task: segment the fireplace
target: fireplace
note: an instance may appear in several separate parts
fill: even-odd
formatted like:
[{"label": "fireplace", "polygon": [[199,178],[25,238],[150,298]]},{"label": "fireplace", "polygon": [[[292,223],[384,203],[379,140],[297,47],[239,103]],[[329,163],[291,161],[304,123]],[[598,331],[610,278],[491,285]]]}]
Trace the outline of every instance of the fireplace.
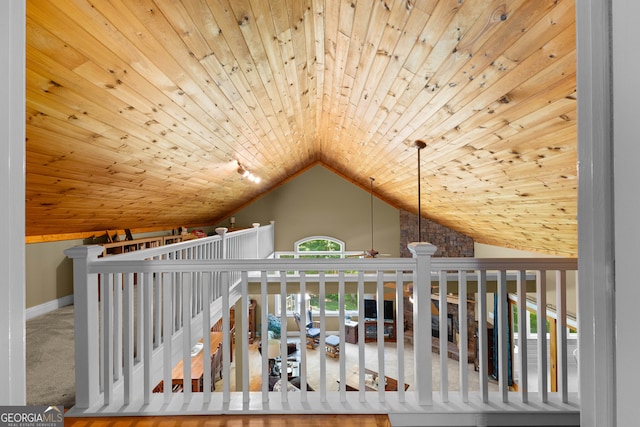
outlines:
[{"label": "fireplace", "polygon": [[[447,352],[449,357],[455,360],[459,360],[459,356],[458,343],[460,327],[459,320],[459,301],[458,297],[449,295],[447,298],[446,317],[447,321],[446,330],[448,346]],[[475,300],[467,299],[467,337],[468,362],[472,362],[475,358]],[[432,348],[434,352],[439,353],[440,342],[439,338],[441,333],[445,333],[444,328],[440,329],[439,314],[440,312],[438,295],[432,295]]]}]

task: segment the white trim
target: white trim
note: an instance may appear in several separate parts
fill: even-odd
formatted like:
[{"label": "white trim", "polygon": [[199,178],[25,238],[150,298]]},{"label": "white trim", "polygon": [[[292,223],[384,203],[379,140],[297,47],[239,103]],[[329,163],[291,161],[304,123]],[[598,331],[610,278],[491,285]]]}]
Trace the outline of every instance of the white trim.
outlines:
[{"label": "white trim", "polygon": [[610,354],[616,359],[617,372],[616,381],[616,423],[621,426],[637,425],[640,417],[640,408],[637,402],[637,388],[640,381],[640,372],[636,369],[626,369],[637,362],[640,345],[637,332],[637,304],[640,299],[640,289],[637,285],[637,247],[640,240],[640,230],[637,219],[638,204],[637,187],[640,175],[637,161],[640,156],[640,147],[638,143],[638,131],[637,114],[640,96],[640,89],[636,83],[640,65],[640,59],[637,54],[637,43],[640,38],[640,28],[637,24],[637,18],[640,14],[640,3],[636,0],[616,1],[612,2],[613,90],[613,109],[615,113],[614,134],[615,236],[615,272],[616,344],[615,353]]},{"label": "white trim", "polygon": [[614,256],[613,176],[612,95],[611,54],[611,1],[601,0],[576,1],[578,124],[578,153],[579,157],[578,208],[579,271],[578,280],[579,331],[581,420],[581,426],[616,426],[616,402],[615,315]]},{"label": "white trim", "polygon": [[0,376],[2,383],[0,390],[0,405],[24,405],[26,400],[25,263],[25,125],[25,27],[26,5],[24,0],[0,1],[0,49],[3,59],[0,69],[0,109],[3,113],[0,117],[0,198],[0,218],[2,218],[5,234],[0,245],[0,270],[4,276],[0,283],[0,292],[3,296],[0,300]]},{"label": "white trim", "polygon": [[74,301],[74,295],[69,295],[64,297],[63,297],[35,306],[26,309],[26,320],[32,319],[36,317],[50,312],[66,306],[73,305]]},{"label": "white trim", "polygon": [[[294,253],[303,253],[307,254],[308,253],[312,254],[319,253],[328,253],[332,254],[336,253],[344,253],[346,245],[344,241],[330,236],[319,235],[315,236],[310,236],[299,240],[295,242],[294,247]],[[299,245],[308,241],[312,241],[314,240],[326,240],[334,242],[340,244],[341,250],[339,251],[299,251]]]},{"label": "white trim", "polygon": [[[275,258],[281,259],[282,255],[292,256],[294,259],[298,259],[301,255],[306,256],[316,255],[320,257],[323,255],[337,256],[344,258],[349,255],[353,255],[362,253],[358,251],[346,252],[346,242],[334,237],[323,235],[316,235],[303,238],[294,242],[294,251],[281,251],[275,252]],[[340,251],[300,251],[299,246],[304,243],[316,240],[327,240],[340,245]],[[287,310],[286,317],[293,318],[294,313],[301,313],[299,294],[288,294],[298,296],[295,300],[295,306],[294,310]],[[275,307],[274,314],[281,317],[281,308],[280,295],[275,294]],[[325,313],[326,317],[338,317],[338,310],[334,311],[328,311]],[[348,315],[357,315],[356,311],[347,312]],[[319,315],[319,312],[311,311],[315,315]]]}]

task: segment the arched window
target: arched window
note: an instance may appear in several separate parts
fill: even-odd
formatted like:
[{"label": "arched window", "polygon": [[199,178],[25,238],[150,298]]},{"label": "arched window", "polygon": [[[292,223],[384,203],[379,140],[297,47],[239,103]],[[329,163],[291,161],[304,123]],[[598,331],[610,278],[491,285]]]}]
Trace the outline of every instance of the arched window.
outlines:
[{"label": "arched window", "polygon": [[326,236],[313,236],[297,241],[294,246],[294,250],[298,257],[309,258],[342,258],[345,254],[344,249],[345,245],[344,242],[335,238]]},{"label": "arched window", "polygon": [[[350,255],[358,254],[358,251],[346,251],[344,242],[336,238],[327,236],[312,236],[301,239],[294,243],[294,252],[281,252],[276,255],[279,258],[343,258]],[[286,307],[289,314],[301,311],[299,304],[301,299],[299,294],[289,294],[287,297]],[[327,294],[325,300],[325,309],[328,314],[337,313],[338,309],[338,294]],[[345,310],[348,312],[357,312],[357,295],[345,295]],[[308,308],[315,312],[319,312],[319,306],[318,295],[314,294],[308,294],[307,299]],[[279,307],[279,303],[276,303],[276,307]],[[279,299],[278,294],[275,299]]]}]

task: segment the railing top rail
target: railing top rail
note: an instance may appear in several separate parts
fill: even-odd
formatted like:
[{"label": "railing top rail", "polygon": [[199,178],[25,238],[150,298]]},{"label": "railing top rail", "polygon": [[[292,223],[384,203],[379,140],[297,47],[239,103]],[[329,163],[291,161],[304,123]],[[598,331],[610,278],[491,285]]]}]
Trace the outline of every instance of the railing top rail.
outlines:
[{"label": "railing top rail", "polygon": [[[160,256],[165,254],[182,250],[214,242],[220,241],[223,237],[220,235],[214,235],[202,238],[193,239],[167,245],[144,249],[121,254],[110,255],[108,259],[125,260],[145,260],[151,258]],[[237,238],[247,234],[256,233],[256,228],[246,228],[248,229],[237,230],[226,234],[227,238]],[[270,224],[264,226],[258,227],[262,229],[274,226]],[[100,261],[106,260],[108,258],[102,258]]]},{"label": "railing top rail", "polygon": [[219,241],[223,238],[218,235],[206,237],[179,242],[151,248],[142,249],[130,252],[112,255],[98,260],[102,262],[108,259],[127,260],[135,260],[140,261],[159,256],[172,252],[174,252],[205,244],[211,242]]},{"label": "railing top rail", "polygon": [[510,270],[514,271],[519,270],[577,270],[578,266],[578,258],[483,258],[461,257],[433,257],[431,260],[431,268],[433,271],[446,270]]},{"label": "railing top rail", "polygon": [[[146,260],[142,263],[138,260],[131,260],[116,256],[100,259],[90,264],[90,271],[95,273],[140,272],[215,271],[245,271],[249,272],[258,271],[354,271],[358,270],[369,271],[375,270],[414,271],[416,264],[416,258],[380,258],[358,259],[247,259],[235,260],[231,259],[199,260]],[[455,258],[433,258],[431,264],[431,271],[452,270],[507,270],[511,271],[530,270],[577,270],[577,260],[557,258],[544,259],[536,258],[499,259]]]},{"label": "railing top rail", "polygon": [[142,263],[138,260],[126,260],[110,257],[90,262],[90,272],[96,273],[137,272],[151,271],[156,272],[197,271],[285,271],[297,270],[306,271],[323,271],[388,270],[413,270],[415,266],[415,259],[409,258],[361,259],[224,259],[202,260],[146,260]]}]

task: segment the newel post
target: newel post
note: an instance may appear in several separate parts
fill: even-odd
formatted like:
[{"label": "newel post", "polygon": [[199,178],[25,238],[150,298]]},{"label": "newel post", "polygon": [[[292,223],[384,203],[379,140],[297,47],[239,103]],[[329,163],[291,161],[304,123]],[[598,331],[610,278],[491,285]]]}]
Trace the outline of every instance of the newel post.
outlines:
[{"label": "newel post", "polygon": [[220,259],[226,259],[227,257],[227,240],[226,233],[228,232],[228,228],[223,227],[219,227],[215,229],[216,233],[221,236],[221,244]]},{"label": "newel post", "polygon": [[98,294],[98,274],[89,272],[89,265],[97,260],[103,250],[103,246],[95,245],[89,246],[75,246],[64,251],[65,255],[73,260],[74,313],[75,321],[75,372],[76,408],[87,409],[98,400],[100,392],[99,383],[99,348],[98,305],[99,301]]},{"label": "newel post", "polygon": [[414,325],[413,329],[414,339],[414,367],[417,398],[419,405],[433,405],[432,391],[433,387],[432,380],[431,302],[431,259],[437,248],[431,243],[409,243],[408,247],[416,261],[416,268],[414,273],[413,296],[413,311]]},{"label": "newel post", "polygon": [[254,222],[256,223],[252,223],[252,225],[255,231],[255,246],[256,244],[255,251],[256,259],[260,259],[261,258],[260,243],[260,223]]}]

